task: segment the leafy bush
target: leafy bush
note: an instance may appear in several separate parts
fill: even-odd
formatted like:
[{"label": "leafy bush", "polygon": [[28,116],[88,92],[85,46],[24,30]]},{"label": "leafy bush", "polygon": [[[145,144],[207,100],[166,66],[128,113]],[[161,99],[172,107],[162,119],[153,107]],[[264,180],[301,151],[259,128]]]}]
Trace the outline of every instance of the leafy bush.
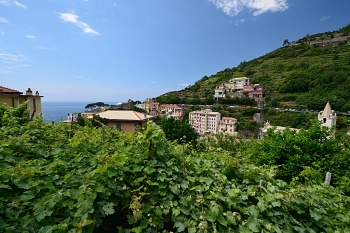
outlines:
[{"label": "leafy bush", "polygon": [[45,123],[40,119],[22,121],[15,116],[17,110],[7,109],[0,117],[2,124],[0,135],[0,231],[5,232],[181,232],[289,232],[295,231],[322,232],[348,232],[350,224],[349,198],[330,186],[310,184],[306,185],[289,184],[275,178],[275,168],[255,166],[242,156],[235,157],[237,153],[228,153],[222,148],[214,146],[198,151],[187,145],[181,146],[167,142],[163,131],[153,123],[149,123],[145,130],[132,134],[120,132],[115,129],[106,129],[103,141],[100,129],[75,125],[72,128],[64,123],[53,125]]}]

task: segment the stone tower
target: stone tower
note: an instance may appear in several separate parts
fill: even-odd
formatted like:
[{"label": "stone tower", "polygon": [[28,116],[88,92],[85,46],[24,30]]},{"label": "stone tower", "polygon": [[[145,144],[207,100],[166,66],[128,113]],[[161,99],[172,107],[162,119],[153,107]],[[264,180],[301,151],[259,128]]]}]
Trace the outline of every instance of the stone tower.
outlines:
[{"label": "stone tower", "polygon": [[326,127],[330,128],[336,125],[336,113],[332,110],[329,102],[328,101],[323,111],[319,112],[318,116],[318,120],[322,122],[322,126],[326,126]]}]

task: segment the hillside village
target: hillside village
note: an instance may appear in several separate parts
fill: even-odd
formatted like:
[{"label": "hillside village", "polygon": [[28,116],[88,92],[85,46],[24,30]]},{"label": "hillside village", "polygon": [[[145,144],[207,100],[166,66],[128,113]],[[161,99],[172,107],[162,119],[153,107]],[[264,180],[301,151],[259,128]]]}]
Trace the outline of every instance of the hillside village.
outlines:
[{"label": "hillside village", "polygon": [[[349,25],[337,31],[310,35],[296,41],[290,42],[286,39],[280,49],[249,62],[242,62],[237,68],[227,69],[209,77],[204,77],[193,85],[179,91],[167,93],[155,98],[147,98],[144,102],[129,100],[125,103],[119,103],[114,105],[89,108],[83,113],[68,113],[65,122],[70,123],[76,121],[79,115],[92,119],[94,114],[109,120],[108,126],[131,132],[160,117],[173,118],[186,121],[200,134],[211,134],[226,133],[232,135],[242,134],[243,125],[251,122],[250,131],[259,139],[262,133],[268,126],[287,127],[288,125],[279,125],[281,122],[272,117],[272,111],[285,112],[306,113],[321,112],[325,105],[331,105],[339,114],[341,126],[346,130],[348,123],[346,118],[350,112],[350,96],[347,88],[349,84],[348,78],[343,77],[347,74],[350,61],[350,48]],[[0,101],[9,106],[15,107],[27,100],[31,117],[42,115],[41,98],[38,91],[34,94],[29,87],[25,93],[6,87],[0,87]],[[308,60],[315,56],[314,64],[308,62],[302,57],[297,61],[292,60],[299,53],[305,55]],[[308,80],[309,76],[305,77],[308,68],[311,72],[323,72],[310,77],[317,79],[314,81]],[[329,80],[328,76],[322,77],[322,80],[317,80],[318,76],[323,76],[332,69],[339,70],[338,75],[335,71],[325,75],[334,76],[334,80]],[[284,61],[291,63],[300,62],[301,67],[294,65],[289,69]],[[335,87],[321,94],[320,89],[327,90],[326,83]],[[329,54],[334,54],[332,63],[329,63]],[[248,114],[242,116],[242,112],[248,112]],[[332,84],[328,81],[339,82]],[[271,69],[265,69],[271,65]],[[277,55],[281,57],[276,60]],[[317,119],[316,115],[311,117]]]},{"label": "hillside village", "polygon": [[[79,116],[92,119],[95,115],[108,120],[107,126],[128,132],[133,132],[139,128],[145,127],[147,122],[159,117],[174,118],[178,120],[188,120],[188,122],[199,135],[207,135],[226,134],[234,136],[238,136],[238,120],[233,117],[222,116],[220,112],[213,111],[207,106],[202,110],[191,111],[187,113],[188,117],[185,119],[186,109],[190,106],[173,104],[162,104],[153,99],[149,98],[141,103],[136,103],[130,99],[125,103],[118,103],[118,104],[104,107],[102,101],[100,108],[91,103],[91,109],[83,113],[68,113],[67,118],[64,122],[69,123],[77,122]],[[264,103],[265,89],[259,84],[251,84],[249,78],[245,77],[231,79],[226,83],[216,86],[212,97],[217,100],[221,98],[232,98],[236,97],[240,98],[245,96],[253,99],[259,103]],[[27,101],[27,107],[30,113],[31,117],[38,117],[42,116],[41,96],[37,90],[34,96],[29,87],[24,96],[20,91],[0,86],[0,101],[15,108],[25,101]],[[322,122],[322,125],[332,128],[336,125],[336,114],[331,108],[329,101],[323,111],[319,112],[318,116],[318,120]],[[279,130],[283,130],[287,127],[273,126],[267,120],[258,131],[257,136],[258,139],[262,138],[264,133],[270,128],[275,128]],[[255,120],[262,123],[263,111],[254,115]]]}]

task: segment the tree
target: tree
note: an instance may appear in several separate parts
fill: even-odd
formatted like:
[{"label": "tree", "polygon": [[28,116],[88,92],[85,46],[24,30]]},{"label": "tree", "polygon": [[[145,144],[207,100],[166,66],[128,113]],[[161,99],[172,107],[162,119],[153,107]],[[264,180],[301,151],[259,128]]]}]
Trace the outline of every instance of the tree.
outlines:
[{"label": "tree", "polygon": [[289,39],[285,39],[283,42],[283,46],[289,45],[291,43],[287,40]]},{"label": "tree", "polygon": [[171,141],[175,141],[179,143],[190,143],[195,146],[198,135],[198,134],[187,121],[181,121],[172,117],[168,118],[162,118],[160,121],[160,125],[163,130],[165,134],[167,139]]},{"label": "tree", "polygon": [[111,105],[107,104],[103,103],[105,102],[97,102],[95,103],[91,103],[86,105],[85,108],[87,108],[85,109],[90,108],[90,110],[92,110],[97,107],[101,108],[102,107],[108,107]]},{"label": "tree", "polygon": [[[288,128],[284,131],[271,129],[270,128],[260,143],[255,145],[250,153],[255,163],[259,165],[269,165],[278,166],[277,177],[288,182],[292,181],[293,178],[298,177],[303,170],[308,166],[319,171],[323,174],[327,172],[338,173],[338,156],[342,149],[335,139],[329,137],[330,135],[330,130],[325,127],[321,127],[319,122],[313,124],[311,128],[307,130],[302,129],[298,132]],[[337,163],[337,167],[333,165]]]},{"label": "tree", "polygon": [[108,119],[100,117],[99,115],[94,114],[92,119],[88,118],[85,118],[80,115],[82,114],[79,114],[76,122],[77,122],[78,125],[83,126],[90,126],[94,127],[99,128],[103,126],[108,124]]}]

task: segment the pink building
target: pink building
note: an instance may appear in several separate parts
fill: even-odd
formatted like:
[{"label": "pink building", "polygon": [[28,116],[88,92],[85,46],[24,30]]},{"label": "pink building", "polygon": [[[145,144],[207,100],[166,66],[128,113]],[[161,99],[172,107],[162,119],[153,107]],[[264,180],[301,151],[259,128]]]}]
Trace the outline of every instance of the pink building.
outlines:
[{"label": "pink building", "polygon": [[243,87],[243,91],[248,93],[248,95],[250,98],[257,99],[263,98],[265,95],[265,90],[262,85],[258,84],[249,84],[251,85],[246,85]]},{"label": "pink building", "polygon": [[153,100],[149,103],[150,112],[149,110],[150,115],[155,116],[153,117],[160,116],[160,103]]},{"label": "pink building", "polygon": [[207,110],[198,111],[194,111],[189,113],[189,123],[195,130],[197,132],[200,134],[204,134],[207,133],[212,134],[216,134],[218,130],[218,126],[220,121],[221,115],[219,112],[213,112],[209,109],[205,109]]}]

